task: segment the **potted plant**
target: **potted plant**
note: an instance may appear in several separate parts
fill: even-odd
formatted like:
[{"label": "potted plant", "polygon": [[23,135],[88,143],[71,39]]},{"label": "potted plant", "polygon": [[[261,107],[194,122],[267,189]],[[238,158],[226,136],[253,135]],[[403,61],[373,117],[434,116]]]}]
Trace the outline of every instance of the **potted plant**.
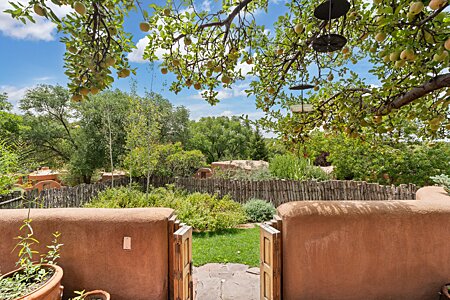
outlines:
[{"label": "potted plant", "polygon": [[448,283],[443,286],[442,287],[440,293],[441,297],[440,295],[440,300],[449,299],[450,299],[450,283]]},{"label": "potted plant", "polygon": [[74,292],[80,296],[78,296],[72,299],[73,300],[110,300],[110,295],[108,292],[101,290],[95,290],[85,293],[84,291],[80,292]]},{"label": "potted plant", "polygon": [[21,299],[34,300],[58,300],[62,298],[62,289],[61,282],[63,274],[62,268],[56,265],[56,259],[59,258],[59,251],[62,244],[57,243],[60,233],[57,232],[53,234],[54,238],[51,245],[46,247],[50,249],[47,254],[42,255],[39,262],[33,261],[33,256],[39,253],[31,248],[33,245],[39,243],[35,237],[31,225],[31,219],[27,218],[24,223],[20,228],[21,231],[25,230],[25,234],[17,237],[18,243],[14,249],[19,248],[18,260],[16,266],[19,268],[0,277],[0,299],[5,300],[17,300]]}]

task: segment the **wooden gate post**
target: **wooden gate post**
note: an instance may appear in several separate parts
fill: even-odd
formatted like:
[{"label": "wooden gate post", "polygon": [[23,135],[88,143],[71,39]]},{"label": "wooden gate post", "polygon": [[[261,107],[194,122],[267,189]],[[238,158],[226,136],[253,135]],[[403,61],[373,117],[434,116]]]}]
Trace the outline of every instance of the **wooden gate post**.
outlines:
[{"label": "wooden gate post", "polygon": [[260,300],[278,300],[282,299],[281,292],[282,256],[281,218],[274,216],[274,219],[269,222],[260,225]]},{"label": "wooden gate post", "polygon": [[169,220],[169,269],[169,300],[193,300],[192,259],[192,227],[181,223],[177,220],[174,214]]}]

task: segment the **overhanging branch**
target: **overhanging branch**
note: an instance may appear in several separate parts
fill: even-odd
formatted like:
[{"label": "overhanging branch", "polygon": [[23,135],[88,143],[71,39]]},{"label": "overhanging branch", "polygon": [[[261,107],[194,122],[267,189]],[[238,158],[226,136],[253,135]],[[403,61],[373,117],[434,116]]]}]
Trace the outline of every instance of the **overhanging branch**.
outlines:
[{"label": "overhanging branch", "polygon": [[447,74],[438,75],[434,77],[429,81],[425,83],[421,86],[415,87],[408,91],[403,93],[396,96],[394,100],[374,111],[378,115],[383,115],[388,114],[391,109],[397,109],[409,104],[414,101],[436,90],[446,87],[450,87],[450,73],[445,73]]}]

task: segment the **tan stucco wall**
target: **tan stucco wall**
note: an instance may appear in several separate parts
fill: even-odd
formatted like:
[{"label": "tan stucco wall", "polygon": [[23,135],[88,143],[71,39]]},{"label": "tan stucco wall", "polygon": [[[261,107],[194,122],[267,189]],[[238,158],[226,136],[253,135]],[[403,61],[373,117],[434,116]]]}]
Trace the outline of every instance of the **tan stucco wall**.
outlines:
[{"label": "tan stucco wall", "polygon": [[[62,282],[64,286],[64,298],[70,296],[73,290],[89,290],[102,289],[108,291],[114,300],[166,300],[168,287],[168,218],[172,213],[172,209],[158,208],[128,209],[104,209],[66,208],[64,209],[35,209],[31,210],[32,225],[36,236],[40,242],[40,249],[51,241],[51,232],[57,231],[61,232],[61,241],[64,245],[61,251],[61,258],[58,264],[63,267],[64,273]],[[0,272],[5,273],[13,269],[17,253],[10,253],[16,243],[14,239],[19,233],[18,229],[27,215],[27,210],[5,210],[0,210]],[[122,250],[124,236],[131,237],[131,250]]]},{"label": "tan stucco wall", "polygon": [[337,299],[342,300],[359,299],[386,299],[433,300],[438,298],[437,293],[443,284],[450,282],[450,248],[448,243],[450,236],[450,198],[441,187],[429,187],[418,190],[416,201],[344,201],[340,202],[328,201],[294,202],[283,204],[277,210],[283,221],[282,233],[283,241],[283,299]]}]

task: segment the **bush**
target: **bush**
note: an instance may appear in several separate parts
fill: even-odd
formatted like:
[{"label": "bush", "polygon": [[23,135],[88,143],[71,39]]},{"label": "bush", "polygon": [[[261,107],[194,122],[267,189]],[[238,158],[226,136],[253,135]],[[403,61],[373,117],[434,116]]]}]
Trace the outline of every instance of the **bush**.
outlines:
[{"label": "bush", "polygon": [[270,172],[269,168],[264,167],[264,168],[257,169],[248,171],[249,170],[235,169],[224,169],[218,168],[214,170],[213,178],[217,178],[225,179],[244,180],[250,180],[257,181],[274,179],[275,178]]},{"label": "bush", "polygon": [[396,184],[394,185],[413,183],[420,186],[433,184],[429,176],[441,174],[450,174],[450,165],[448,157],[450,157],[450,143],[444,142],[429,143],[385,141],[374,137],[373,140],[365,140],[350,138],[342,134],[325,135],[321,132],[315,132],[307,143],[308,152],[312,158],[316,158],[323,152],[329,152],[327,159],[334,167],[333,172],[337,179],[344,180],[360,180],[385,184]]},{"label": "bush", "polygon": [[271,220],[273,216],[276,211],[275,208],[272,203],[267,202],[263,200],[257,199],[252,199],[243,205],[244,209],[244,210],[248,217],[248,220],[252,222],[262,222],[266,221]]},{"label": "bush", "polygon": [[181,221],[200,231],[212,231],[234,227],[246,221],[247,217],[241,204],[233,201],[228,195],[220,199],[216,195],[212,195],[205,193],[198,193],[188,194],[170,186],[167,188],[157,188],[150,191],[147,195],[136,188],[131,188],[124,187],[109,189],[102,192],[89,203],[85,207],[118,208],[151,207],[164,207],[173,208]]},{"label": "bush", "polygon": [[313,166],[308,159],[295,156],[291,154],[287,154],[283,155],[278,155],[273,158],[270,162],[269,168],[272,175],[282,179],[307,180],[317,180],[321,181],[330,179],[330,176],[326,173],[319,167]]},{"label": "bush", "polygon": [[86,203],[84,207],[107,208],[129,208],[144,207],[148,205],[145,198],[145,194],[140,191],[136,185],[131,188],[127,187],[109,188],[101,192],[95,197],[94,197],[90,203]]},{"label": "bush", "polygon": [[434,182],[443,187],[446,192],[450,195],[450,176],[444,175],[446,174],[442,174],[432,177],[430,177]]}]

